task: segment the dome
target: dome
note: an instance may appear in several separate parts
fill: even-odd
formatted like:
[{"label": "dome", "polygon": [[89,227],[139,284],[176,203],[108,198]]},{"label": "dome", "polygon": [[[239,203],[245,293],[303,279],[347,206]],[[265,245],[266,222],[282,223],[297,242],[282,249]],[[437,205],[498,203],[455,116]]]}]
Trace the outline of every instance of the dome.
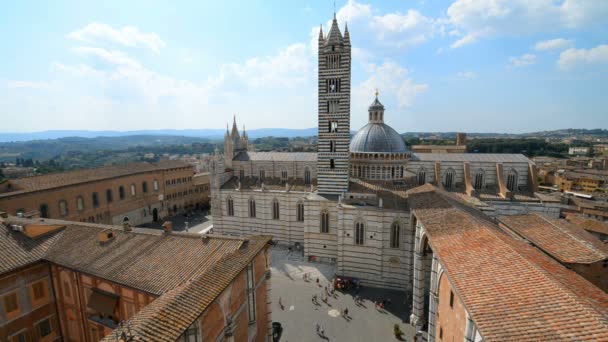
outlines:
[{"label": "dome", "polygon": [[350,152],[361,152],[372,153],[376,152],[393,153],[407,153],[408,150],[401,136],[392,128],[384,123],[374,122],[370,122],[359,130],[352,139],[350,145]]}]

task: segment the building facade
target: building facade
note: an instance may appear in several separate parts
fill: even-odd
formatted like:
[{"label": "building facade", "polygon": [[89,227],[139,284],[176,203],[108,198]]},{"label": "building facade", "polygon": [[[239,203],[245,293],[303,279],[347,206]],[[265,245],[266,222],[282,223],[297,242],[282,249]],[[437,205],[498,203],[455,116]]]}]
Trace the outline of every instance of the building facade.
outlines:
[{"label": "building facade", "polygon": [[31,217],[54,218],[75,221],[111,224],[121,224],[128,220],[132,226],[159,220],[163,217],[199,207],[208,202],[209,191],[203,184],[193,185],[193,168],[188,164],[176,161],[163,161],[158,163],[138,163],[121,166],[114,166],[24,178],[6,182],[0,190],[0,210],[16,215]]},{"label": "building facade", "polygon": [[237,341],[267,341],[269,337],[271,318],[268,278],[270,265],[268,247],[269,237],[236,238],[220,236],[191,234],[135,228],[45,219],[27,219],[8,216],[2,212],[0,222],[0,341],[113,341],[124,332],[127,339],[151,341],[215,341],[233,337]]}]

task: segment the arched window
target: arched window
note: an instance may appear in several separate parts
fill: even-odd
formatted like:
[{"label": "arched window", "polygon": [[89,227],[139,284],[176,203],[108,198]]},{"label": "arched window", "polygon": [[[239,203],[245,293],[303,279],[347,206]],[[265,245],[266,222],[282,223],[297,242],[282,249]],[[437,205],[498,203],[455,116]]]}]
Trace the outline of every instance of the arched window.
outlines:
[{"label": "arched window", "polygon": [[147,182],[145,181],[143,182],[142,183],[142,191],[143,193],[147,193],[148,191]]},{"label": "arched window", "polygon": [[443,184],[446,189],[452,189],[454,185],[455,179],[455,172],[453,168],[450,168],[446,170],[444,178],[444,182]]},{"label": "arched window", "polygon": [[518,187],[518,175],[516,170],[514,169],[510,169],[507,175],[507,187],[509,191],[516,191]]},{"label": "arched window", "polygon": [[328,233],[329,231],[329,212],[325,209],[321,211],[320,218],[320,232],[323,233]]},{"label": "arched window", "polygon": [[154,191],[158,191],[159,189],[159,184],[158,180],[154,180],[153,184],[154,190]]},{"label": "arched window", "polygon": [[274,220],[278,220],[280,218],[280,214],[279,203],[277,199],[274,199],[272,202],[272,217]]},{"label": "arched window", "polygon": [[302,201],[299,201],[296,206],[296,217],[297,221],[302,222],[304,221],[304,205]]},{"label": "arched window", "polygon": [[478,169],[475,174],[474,179],[474,188],[478,190],[482,189],[484,184],[484,170],[482,169]]},{"label": "arched window", "polygon": [[265,178],[265,171],[264,169],[260,169],[259,172],[259,177],[262,182]]},{"label": "arched window", "polygon": [[333,169],[335,168],[335,163],[334,159],[330,159],[330,168]]},{"label": "arched window", "polygon": [[80,211],[84,210],[84,200],[82,196],[78,196],[77,199],[77,210]]},{"label": "arched window", "polygon": [[136,195],[136,188],[135,184],[131,184],[131,195],[134,196]]},{"label": "arched window", "polygon": [[284,168],[281,172],[281,181],[282,183],[286,183],[288,178],[288,171],[285,169]]},{"label": "arched window", "polygon": [[107,203],[111,203],[113,200],[113,194],[111,189],[107,189],[106,192],[106,199]]},{"label": "arched window", "polygon": [[390,243],[390,247],[393,248],[399,248],[400,242],[400,226],[398,222],[395,222],[391,227]]},{"label": "arched window", "polygon": [[249,217],[254,218],[256,217],[256,206],[255,201],[252,197],[250,200],[249,198]]},{"label": "arched window", "polygon": [[355,244],[359,245],[363,245],[364,243],[365,228],[363,222],[356,222],[355,225],[355,234],[354,238]]},{"label": "arched window", "polygon": [[68,213],[68,205],[66,201],[64,200],[60,200],[59,203],[59,211],[61,216],[66,216]]},{"label": "arched window", "polygon": [[230,216],[234,216],[234,206],[233,199],[230,197],[228,197],[227,202],[227,215]]},{"label": "arched window", "polygon": [[305,167],[304,174],[304,181],[306,185],[312,184],[311,183],[311,176],[310,169],[307,167]]},{"label": "arched window", "polygon": [[426,170],[423,168],[422,168],[417,172],[418,185],[422,185],[426,183]]},{"label": "arched window", "polygon": [[120,200],[123,200],[125,197],[125,190],[123,186],[120,186],[119,189],[119,196]]},{"label": "arched window", "polygon": [[100,207],[99,206],[99,200],[97,192],[94,192],[92,195],[92,203],[94,208]]}]

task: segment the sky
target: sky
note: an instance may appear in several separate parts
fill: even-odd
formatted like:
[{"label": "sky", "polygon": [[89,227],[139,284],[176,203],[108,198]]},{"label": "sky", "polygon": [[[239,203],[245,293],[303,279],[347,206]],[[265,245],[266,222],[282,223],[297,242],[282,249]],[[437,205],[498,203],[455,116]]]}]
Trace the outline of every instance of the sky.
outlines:
[{"label": "sky", "polygon": [[[51,130],[118,130],[223,128],[236,115],[238,123],[249,128],[307,128],[317,126],[317,40],[320,24],[327,34],[334,11],[334,1],[284,1],[272,0],[230,1],[111,1],[23,1],[6,1],[0,15],[0,132],[21,132]],[[494,132],[514,133],[567,128],[608,128],[608,0],[411,0],[370,2],[350,0],[335,2],[336,15],[342,32],[347,22],[353,47],[352,62],[351,126],[355,131],[367,122],[367,108],[373,100],[376,87],[386,108],[385,121],[400,132],[433,131]]]}]

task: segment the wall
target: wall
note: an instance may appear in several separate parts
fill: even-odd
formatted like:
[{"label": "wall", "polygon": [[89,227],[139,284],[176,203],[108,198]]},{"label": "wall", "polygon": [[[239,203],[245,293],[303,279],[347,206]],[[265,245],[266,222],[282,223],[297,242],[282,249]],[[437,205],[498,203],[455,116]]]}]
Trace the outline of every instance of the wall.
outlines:
[{"label": "wall", "polygon": [[57,297],[57,308],[65,341],[97,341],[112,331],[112,326],[101,324],[90,319],[94,312],[86,306],[93,288],[119,296],[116,312],[116,319],[127,320],[149,303],[153,301],[156,296],[116,284],[109,281],[79,273],[53,264],[51,268],[55,293]]},{"label": "wall", "polygon": [[[28,335],[31,341],[49,341],[62,335],[57,324],[57,315],[55,307],[55,298],[51,284],[49,265],[46,263],[37,263],[35,265],[0,276],[0,341],[7,341],[14,334],[25,331]],[[17,313],[9,316],[5,311],[4,300],[4,296],[13,292],[17,293],[19,309]],[[39,321],[46,319],[50,318],[52,329],[52,333],[44,338],[40,337],[37,332],[36,325]],[[45,296],[39,300],[34,300],[31,285],[39,281],[45,281]]]},{"label": "wall", "polygon": [[[262,342],[267,341],[270,332],[271,316],[269,298],[270,287],[265,275],[269,268],[269,252],[266,248],[255,256],[252,262],[255,281],[255,322],[249,324],[249,319],[247,291],[247,269],[246,267],[204,312],[199,319],[199,323],[202,328],[202,341],[214,341],[221,340],[227,330],[231,331],[235,341],[257,341]],[[232,320],[232,324],[226,323]]]},{"label": "wall", "polygon": [[500,201],[483,201],[487,204],[496,209],[491,213],[485,212],[490,215],[516,215],[532,213],[538,213],[547,215],[553,218],[559,218],[562,205],[558,203],[521,202]]},{"label": "wall", "polygon": [[[439,280],[438,303],[435,337],[435,341],[464,341],[466,329],[467,317],[466,310],[460,299],[452,287],[445,273],[442,273]],[[453,293],[453,308],[450,304],[450,293]],[[442,339],[441,337],[440,330],[442,330]]]},{"label": "wall", "polygon": [[566,266],[585,278],[592,283],[600,288],[606,292],[608,292],[608,259],[603,261],[599,261],[591,264],[567,264]]},{"label": "wall", "polygon": [[259,177],[261,168],[265,171],[265,177],[272,177],[281,178],[281,171],[286,170],[288,173],[288,178],[293,178],[304,179],[304,175],[306,167],[310,171],[311,179],[317,179],[317,164],[313,161],[237,161],[232,161],[233,165],[234,175],[239,176],[242,169],[245,177]]}]

